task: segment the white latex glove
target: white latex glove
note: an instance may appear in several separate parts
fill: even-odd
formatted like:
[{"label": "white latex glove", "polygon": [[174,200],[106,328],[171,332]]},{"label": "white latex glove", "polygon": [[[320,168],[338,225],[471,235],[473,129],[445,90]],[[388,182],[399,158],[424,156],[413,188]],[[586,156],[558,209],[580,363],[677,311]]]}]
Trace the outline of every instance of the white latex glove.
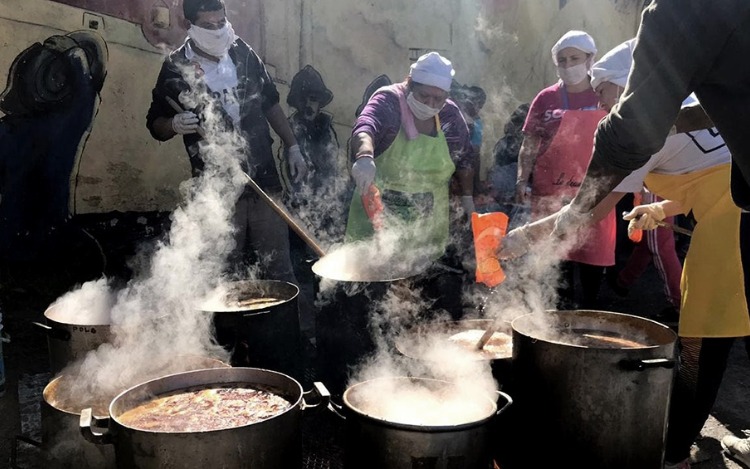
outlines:
[{"label": "white latex glove", "polygon": [[190,111],[185,111],[175,115],[172,119],[172,129],[178,134],[184,135],[198,132],[199,120],[196,114]]},{"label": "white latex glove", "polygon": [[294,183],[300,183],[307,173],[308,167],[300,150],[298,145],[296,144],[288,148],[288,155],[287,155],[290,174],[294,179]]},{"label": "white latex glove", "polygon": [[467,217],[471,218],[471,214],[476,211],[473,196],[469,195],[463,195],[460,197],[461,205]]},{"label": "white latex glove", "polygon": [[376,166],[372,157],[359,157],[354,163],[351,170],[351,174],[356,184],[357,189],[362,193],[373,183],[376,173]]},{"label": "white latex glove", "polygon": [[574,233],[579,229],[585,227],[590,221],[592,217],[592,212],[579,212],[578,210],[571,208],[571,204],[567,204],[560,209],[557,214],[551,236],[556,239],[562,239]]},{"label": "white latex glove", "polygon": [[644,230],[652,230],[658,227],[658,222],[663,221],[666,217],[662,202],[657,202],[651,204],[636,206],[628,213],[622,216],[624,220],[629,220],[628,231],[629,237],[632,233],[632,232],[639,229]]},{"label": "white latex glove", "polygon": [[528,252],[531,243],[527,232],[528,228],[528,225],[523,225],[508,232],[501,242],[497,255],[498,259],[503,260],[516,258]]}]

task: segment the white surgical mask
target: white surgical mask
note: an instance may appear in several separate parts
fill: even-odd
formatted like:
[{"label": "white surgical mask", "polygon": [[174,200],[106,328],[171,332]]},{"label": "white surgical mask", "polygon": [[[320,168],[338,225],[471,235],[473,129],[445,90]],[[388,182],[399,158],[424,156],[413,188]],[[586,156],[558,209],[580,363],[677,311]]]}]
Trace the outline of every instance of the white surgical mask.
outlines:
[{"label": "white surgical mask", "polygon": [[582,63],[577,65],[566,68],[557,66],[557,72],[558,76],[563,82],[565,84],[570,86],[578,84],[585,80],[588,74],[588,68],[586,63]]},{"label": "white surgical mask", "polygon": [[196,46],[202,51],[214,57],[221,57],[227,52],[234,41],[236,36],[230,22],[228,20],[225,25],[220,29],[212,30],[199,27],[195,25],[191,25],[187,32],[189,37],[193,40]]},{"label": "white surgical mask", "polygon": [[427,120],[432,118],[440,112],[440,109],[436,109],[429,106],[419,101],[414,97],[412,91],[407,96],[407,104],[412,112],[415,118],[419,120]]}]

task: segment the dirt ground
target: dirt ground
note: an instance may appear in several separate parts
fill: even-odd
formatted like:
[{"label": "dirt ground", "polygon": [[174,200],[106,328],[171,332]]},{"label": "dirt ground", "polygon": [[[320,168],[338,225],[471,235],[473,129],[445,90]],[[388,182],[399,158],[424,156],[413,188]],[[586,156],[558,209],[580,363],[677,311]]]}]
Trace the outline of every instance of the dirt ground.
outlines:
[{"label": "dirt ground", "polygon": [[[23,460],[24,438],[40,439],[38,422],[29,421],[29,415],[38,414],[38,406],[41,400],[40,390],[49,378],[49,362],[45,335],[32,322],[44,322],[43,313],[46,307],[69,288],[52,273],[36,272],[32,281],[15,278],[0,284],[0,291],[5,329],[10,335],[12,341],[3,347],[7,376],[5,396],[0,397],[0,468],[10,467],[13,458],[19,468],[32,468],[31,463]],[[739,469],[745,467],[722,455],[720,443],[722,437],[729,434],[742,435],[742,430],[750,427],[750,362],[742,343],[738,341],[735,345],[716,405],[695,448],[701,461],[693,466],[698,469]],[[602,309],[647,317],[661,310],[665,305],[661,282],[653,268],[649,268],[626,298],[615,295],[605,284],[601,291]],[[529,468],[535,467],[530,459]],[[17,448],[21,452],[14,455]]]}]

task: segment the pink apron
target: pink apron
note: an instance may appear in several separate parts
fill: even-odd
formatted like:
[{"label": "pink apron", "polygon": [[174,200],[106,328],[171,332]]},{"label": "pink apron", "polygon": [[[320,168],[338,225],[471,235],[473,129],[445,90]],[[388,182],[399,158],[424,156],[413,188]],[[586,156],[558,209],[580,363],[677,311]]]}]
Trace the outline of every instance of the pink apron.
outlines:
[{"label": "pink apron", "polygon": [[[563,206],[572,200],[578,191],[591,159],[596,128],[599,122],[607,113],[602,110],[565,110],[558,130],[546,150],[537,157],[533,172],[531,199],[532,220],[536,220],[556,212]],[[565,260],[600,266],[612,266],[615,262],[616,222],[614,209],[603,220],[579,232],[579,242],[573,250],[560,256]]]}]

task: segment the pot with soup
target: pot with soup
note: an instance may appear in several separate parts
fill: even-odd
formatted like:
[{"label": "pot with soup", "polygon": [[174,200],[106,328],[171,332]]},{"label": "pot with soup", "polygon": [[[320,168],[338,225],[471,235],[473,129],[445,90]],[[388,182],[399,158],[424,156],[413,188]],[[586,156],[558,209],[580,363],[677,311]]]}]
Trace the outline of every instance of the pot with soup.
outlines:
[{"label": "pot with soup", "polygon": [[[301,431],[300,420],[303,409],[327,405],[330,396],[322,383],[315,383],[313,391],[303,392],[301,385],[291,377],[274,371],[252,368],[202,369],[166,376],[133,387],[116,397],[109,407],[109,417],[102,419],[93,416],[91,409],[85,409],[81,416],[81,430],[85,438],[97,444],[113,444],[118,468],[203,468],[210,467],[263,469],[300,468],[302,464]],[[106,427],[106,432],[97,431],[94,427]]]}]

